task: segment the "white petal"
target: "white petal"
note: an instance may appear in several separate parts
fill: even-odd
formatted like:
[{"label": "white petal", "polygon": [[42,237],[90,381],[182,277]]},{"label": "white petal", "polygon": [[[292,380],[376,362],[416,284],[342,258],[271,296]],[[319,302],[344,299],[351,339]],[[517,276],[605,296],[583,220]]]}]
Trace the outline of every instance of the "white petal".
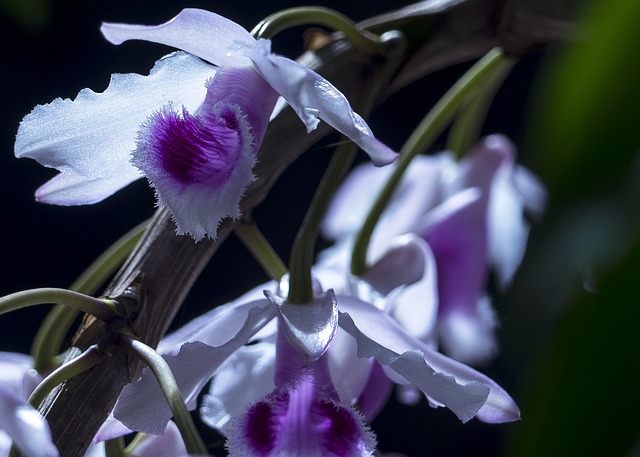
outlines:
[{"label": "white petal", "polygon": [[421,255],[416,260],[422,263],[420,270],[414,264],[413,268],[421,273],[421,278],[386,298],[390,302],[386,311],[394,317],[408,333],[428,343],[435,338],[434,332],[437,319],[438,307],[437,268],[436,261],[429,245],[421,238],[414,236],[401,237],[402,243],[407,243],[406,247],[419,251]]},{"label": "white petal", "polygon": [[36,200],[39,202],[60,205],[70,205],[93,204],[101,201],[113,194],[115,190],[121,189],[142,176],[139,170],[132,167],[124,168],[122,173],[115,174],[104,178],[99,178],[89,179],[79,175],[68,173],[60,173],[37,189],[36,194]]},{"label": "white petal", "polygon": [[[135,175],[134,167],[129,163],[130,154],[135,148],[136,134],[141,124],[155,111],[170,102],[194,111],[203,102],[206,91],[204,82],[216,72],[213,67],[192,56],[181,53],[175,53],[158,61],[148,77],[135,74],[114,74],[108,88],[102,93],[96,93],[88,89],[81,90],[75,100],[57,99],[46,105],[39,105],[22,120],[16,137],[15,151],[16,157],[29,157],[48,167],[85,178],[100,188],[96,191],[89,191],[86,184],[82,191],[90,196],[104,192],[105,181],[119,175],[126,176],[125,183]],[[110,182],[112,193],[118,190],[123,183],[117,179]],[[78,185],[78,180],[73,180],[72,185]]]},{"label": "white petal", "polygon": [[480,383],[474,381],[463,384],[457,383],[455,377],[449,373],[437,372],[425,362],[425,356],[420,350],[416,349],[405,351],[399,354],[377,343],[359,330],[348,313],[340,313],[340,325],[356,339],[359,357],[373,357],[381,364],[387,366],[415,385],[426,394],[448,407],[465,423],[476,415],[486,400],[489,394],[489,388]]},{"label": "white petal", "polygon": [[101,30],[106,39],[116,45],[132,39],[143,40],[168,45],[197,56],[219,66],[227,65],[232,66],[249,65],[250,61],[244,55],[246,48],[253,48],[256,42],[249,32],[234,22],[222,16],[205,10],[189,8],[181,11],[176,17],[165,23],[157,26],[151,26],[109,23],[103,23]]},{"label": "white petal", "polygon": [[[207,329],[216,334],[212,339],[220,341],[221,337],[224,342],[215,348],[198,341],[184,344],[180,347],[180,352],[164,356],[170,366],[189,409],[195,408],[195,402],[200,391],[213,375],[214,371],[235,351],[244,344],[261,328],[274,317],[275,313],[269,301],[263,300],[239,306],[238,312],[222,315]],[[161,434],[172,414],[155,378],[148,368],[144,368],[142,377],[136,382],[125,387],[114,409],[114,417],[130,429],[156,435]]]},{"label": "white petal", "polygon": [[265,290],[265,295],[274,305],[278,313],[280,327],[293,346],[311,361],[317,360],[326,351],[334,337],[338,327],[338,309],[335,295],[332,289],[328,291],[308,303],[302,304],[293,304],[278,296]]},{"label": "white petal", "polygon": [[19,353],[4,352],[0,352],[0,383],[13,391],[21,398],[26,398],[30,395],[32,391],[41,380],[41,376],[33,369],[33,360],[31,356]]},{"label": "white petal", "polygon": [[442,345],[446,353],[455,359],[473,365],[485,364],[495,356],[498,350],[498,346],[495,333],[498,321],[489,298],[484,296],[478,299],[473,309],[466,312],[453,312],[441,317],[438,322],[438,334],[442,341]]},{"label": "white petal", "polygon": [[274,389],[275,359],[275,339],[273,335],[269,340],[259,342],[255,344],[241,347],[221,365],[212,380],[208,395],[205,395],[200,411],[203,421],[212,427],[217,429],[225,435],[231,420],[246,409],[246,406],[265,396]]},{"label": "white petal", "polygon": [[157,436],[145,435],[135,446],[132,453],[126,453],[132,457],[174,457],[186,454],[187,452],[184,442],[176,424],[170,420],[165,429],[163,435]]},{"label": "white petal", "polygon": [[393,167],[375,167],[369,163],[364,163],[354,168],[342,183],[334,195],[323,220],[321,228],[323,236],[331,240],[338,240],[355,233],[360,229],[379,192],[390,175],[393,171]]},{"label": "white petal", "polygon": [[51,435],[48,425],[43,417],[29,404],[6,386],[0,384],[0,429],[4,430],[13,440],[19,449],[24,453],[26,457],[56,457],[59,455],[51,439]]},{"label": "white petal", "polygon": [[332,381],[342,403],[348,405],[352,405],[357,401],[366,385],[370,375],[373,362],[371,359],[359,358],[356,355],[356,344],[354,339],[342,329],[339,328],[327,353],[328,357],[328,363]]},{"label": "white petal", "polygon": [[509,395],[496,383],[488,377],[465,365],[436,352],[423,342],[411,336],[398,325],[389,315],[369,304],[353,298],[340,297],[340,326],[353,335],[358,342],[358,354],[364,357],[375,357],[382,365],[387,365],[421,389],[424,393],[453,410],[464,422],[475,415],[480,419],[487,422],[505,422],[519,419],[519,409]]},{"label": "white petal", "polygon": [[390,240],[387,251],[360,277],[385,296],[392,290],[400,286],[414,284],[424,276],[427,266],[427,252],[424,240],[412,235],[407,235]]},{"label": "white petal", "polygon": [[374,137],[366,122],[356,113],[352,109],[344,95],[329,82],[313,71],[290,59],[270,53],[270,43],[266,40],[260,40],[254,51],[250,56],[259,71],[265,79],[292,107],[307,127],[307,131],[312,131],[317,127],[318,119],[322,119],[337,130],[348,137],[369,154],[373,163],[377,165],[385,165],[395,160],[397,154]]},{"label": "white petal", "polygon": [[[236,333],[241,329],[248,316],[248,314],[258,301],[266,303],[264,296],[264,289],[276,290],[277,285],[274,281],[257,286],[232,302],[217,307],[193,320],[162,339],[157,347],[157,351],[162,354],[176,354],[183,343],[199,341],[213,347],[222,346]],[[274,318],[276,312],[269,307]]]}]

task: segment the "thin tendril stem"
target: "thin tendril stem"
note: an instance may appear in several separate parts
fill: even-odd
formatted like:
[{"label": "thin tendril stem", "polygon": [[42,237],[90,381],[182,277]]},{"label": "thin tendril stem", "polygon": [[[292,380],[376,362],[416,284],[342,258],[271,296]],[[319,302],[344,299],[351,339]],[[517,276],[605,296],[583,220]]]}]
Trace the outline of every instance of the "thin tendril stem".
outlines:
[{"label": "thin tendril stem", "polygon": [[323,25],[333,30],[342,32],[347,40],[351,42],[356,48],[368,54],[374,55],[380,53],[383,49],[382,45],[377,36],[357,28],[354,22],[345,16],[331,9],[322,7],[296,7],[281,11],[269,16],[256,25],[251,32],[255,38],[270,38],[282,31],[295,26],[311,24]]},{"label": "thin tendril stem", "polygon": [[115,313],[106,301],[73,291],[65,289],[53,288],[39,288],[14,293],[0,298],[0,314],[27,307],[36,305],[49,303],[66,305],[87,313],[91,314],[104,321],[109,321]]},{"label": "thin tendril stem", "polygon": [[205,455],[208,453],[206,447],[197,431],[174,376],[169,366],[163,357],[152,348],[128,335],[121,334],[118,342],[128,351],[145,362],[149,367],[155,376],[162,390],[173,413],[175,422],[182,436],[189,454],[200,454]]},{"label": "thin tendril stem", "polygon": [[[71,290],[89,295],[95,294],[100,286],[108,279],[125,260],[141,237],[149,221],[145,221],[123,235],[96,259],[80,276],[71,286]],[[55,359],[69,330],[81,311],[62,305],[55,305],[42,322],[33,340],[31,351],[34,361],[34,368],[39,372],[45,371],[55,363]]]},{"label": "thin tendril stem", "polygon": [[67,380],[97,365],[104,357],[103,353],[95,344],[77,357],[66,363],[55,370],[50,374],[38,385],[29,398],[29,403],[36,408],[38,408],[47,395],[57,386]]},{"label": "thin tendril stem", "polygon": [[330,202],[340,182],[351,166],[355,157],[357,146],[350,141],[345,141],[337,147],[313,198],[310,208],[297,235],[291,252],[290,269],[290,279],[288,301],[301,304],[311,301],[313,297],[311,271],[315,246],[320,224]]},{"label": "thin tendril stem", "polygon": [[287,274],[287,268],[275,251],[260,231],[255,223],[244,222],[240,221],[234,227],[234,232],[259,263],[270,278],[276,281],[280,281],[283,276]]},{"label": "thin tendril stem", "polygon": [[459,108],[478,85],[483,83],[487,77],[495,72],[504,58],[503,52],[497,47],[490,51],[458,80],[445,94],[429,112],[414,131],[401,150],[393,172],[380,193],[355,240],[351,263],[351,273],[358,276],[366,271],[367,267],[366,259],[368,246],[375,227],[394,191],[412,160],[417,154],[427,149],[451,121]]}]

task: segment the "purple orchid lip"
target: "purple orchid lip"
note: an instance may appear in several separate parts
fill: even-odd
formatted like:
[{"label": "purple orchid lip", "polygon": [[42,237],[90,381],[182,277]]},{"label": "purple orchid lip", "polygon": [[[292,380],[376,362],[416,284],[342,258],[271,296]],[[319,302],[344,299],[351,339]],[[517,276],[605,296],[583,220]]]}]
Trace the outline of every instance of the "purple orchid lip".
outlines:
[{"label": "purple orchid lip", "polygon": [[241,456],[274,457],[284,455],[296,455],[312,457],[352,457],[372,455],[375,445],[375,439],[363,422],[363,417],[351,408],[340,403],[330,377],[327,354],[311,362],[289,340],[280,323],[277,337],[275,389],[264,398],[256,402],[237,418],[229,434],[228,446],[231,456]]}]

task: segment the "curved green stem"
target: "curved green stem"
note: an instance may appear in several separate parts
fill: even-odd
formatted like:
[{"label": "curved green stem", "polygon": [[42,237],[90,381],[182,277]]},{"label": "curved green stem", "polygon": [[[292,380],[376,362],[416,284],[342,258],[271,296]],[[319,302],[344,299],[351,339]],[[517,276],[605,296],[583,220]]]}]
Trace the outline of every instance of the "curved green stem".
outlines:
[{"label": "curved green stem", "polygon": [[311,270],[313,262],[314,250],[320,224],[332,197],[340,182],[351,166],[355,157],[357,146],[350,141],[343,138],[343,142],[337,147],[313,198],[310,208],[306,215],[300,230],[297,235],[292,249],[290,263],[290,278],[288,302],[301,304],[310,302],[313,298]]},{"label": "curved green stem", "polygon": [[125,457],[126,455],[124,437],[117,437],[112,439],[105,441],[105,457]]},{"label": "curved green stem", "polygon": [[5,296],[0,298],[0,314],[35,305],[49,303],[66,305],[87,313],[91,314],[104,321],[109,321],[114,315],[113,309],[109,306],[108,301],[99,299],[83,294],[65,289],[51,288],[38,288],[19,292]]},{"label": "curved green stem", "polygon": [[59,367],[46,377],[36,388],[29,397],[29,403],[36,408],[38,408],[47,395],[57,386],[67,380],[97,365],[104,357],[104,355],[97,345],[93,345],[77,357]]},{"label": "curved green stem", "polygon": [[452,151],[458,161],[466,151],[469,151],[479,138],[481,129],[492,101],[500,86],[511,70],[517,59],[509,58],[504,58],[495,70],[475,92],[466,105],[460,112],[453,123],[447,137],[447,150]]},{"label": "curved green stem", "polygon": [[251,32],[255,38],[269,38],[286,29],[300,25],[317,24],[325,26],[333,30],[342,32],[347,40],[351,42],[356,48],[370,55],[380,54],[384,49],[378,37],[368,32],[358,29],[353,21],[336,11],[328,8],[320,7],[295,7],[278,12],[262,20]]},{"label": "curved green stem", "polygon": [[282,277],[288,273],[287,268],[275,251],[254,223],[240,221],[234,225],[234,232],[256,259],[271,279],[279,282]]},{"label": "curved green stem", "polygon": [[375,226],[383,212],[409,164],[417,154],[427,149],[452,120],[456,112],[479,85],[484,83],[487,77],[494,73],[504,59],[504,53],[499,49],[495,47],[462,76],[445,94],[429,112],[414,131],[403,147],[392,174],[381,191],[356,238],[351,263],[351,273],[359,276],[367,270],[366,258],[368,245]]},{"label": "curved green stem", "polygon": [[197,431],[174,376],[169,366],[163,357],[152,348],[128,335],[121,334],[118,340],[119,344],[131,353],[145,362],[149,367],[155,376],[165,396],[174,415],[174,420],[182,436],[189,454],[207,454],[207,449]]},{"label": "curved green stem", "polygon": [[[147,226],[149,221],[145,221],[123,235],[96,259],[80,276],[69,289],[89,295],[95,294],[98,289],[117,269],[122,264],[138,242]],[[54,364],[55,359],[69,330],[80,313],[77,309],[62,305],[55,305],[45,318],[38,330],[32,344],[31,351],[34,361],[34,368],[39,372],[45,371]]]}]

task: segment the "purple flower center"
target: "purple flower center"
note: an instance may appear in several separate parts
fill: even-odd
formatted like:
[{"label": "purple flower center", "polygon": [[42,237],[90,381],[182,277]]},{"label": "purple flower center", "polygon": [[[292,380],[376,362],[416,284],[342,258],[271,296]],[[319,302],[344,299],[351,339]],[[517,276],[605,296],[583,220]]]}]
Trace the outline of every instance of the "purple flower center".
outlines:
[{"label": "purple flower center", "polygon": [[149,175],[151,171],[143,165],[153,161],[158,168],[183,185],[195,184],[206,182],[214,189],[226,183],[233,172],[242,150],[243,140],[236,114],[230,105],[219,103],[210,110],[206,110],[193,117],[184,109],[182,115],[167,109],[160,112],[146,134],[145,148],[142,153],[137,153],[134,159],[137,165]]},{"label": "purple flower center", "polygon": [[371,441],[368,433],[361,424],[362,419],[351,409],[323,396],[316,385],[312,374],[304,374],[299,381],[253,405],[248,411],[242,423],[242,431],[250,455],[263,457],[281,455],[298,455],[308,457],[345,457],[371,455]]}]

